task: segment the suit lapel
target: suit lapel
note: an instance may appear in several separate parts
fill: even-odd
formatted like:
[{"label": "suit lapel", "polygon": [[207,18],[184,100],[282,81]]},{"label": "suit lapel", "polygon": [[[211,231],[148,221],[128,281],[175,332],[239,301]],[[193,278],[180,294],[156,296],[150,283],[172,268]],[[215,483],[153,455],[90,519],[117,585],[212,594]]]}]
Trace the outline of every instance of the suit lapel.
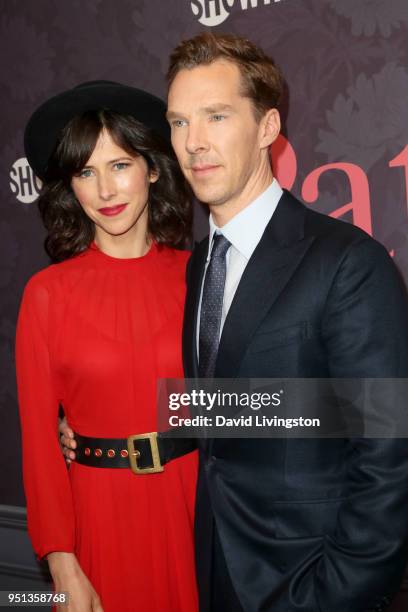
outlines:
[{"label": "suit lapel", "polygon": [[294,273],[314,239],[304,235],[304,227],[306,208],[292,196],[285,191],[275,212],[245,269],[226,319],[219,347],[215,376],[221,378],[233,378],[237,375],[241,361],[255,331]]},{"label": "suit lapel", "polygon": [[197,314],[206,259],[208,252],[208,237],[195,247],[188,266],[187,279],[187,290],[184,317],[183,330],[183,355],[185,376],[189,378],[194,378],[198,377],[198,365],[196,345]]}]

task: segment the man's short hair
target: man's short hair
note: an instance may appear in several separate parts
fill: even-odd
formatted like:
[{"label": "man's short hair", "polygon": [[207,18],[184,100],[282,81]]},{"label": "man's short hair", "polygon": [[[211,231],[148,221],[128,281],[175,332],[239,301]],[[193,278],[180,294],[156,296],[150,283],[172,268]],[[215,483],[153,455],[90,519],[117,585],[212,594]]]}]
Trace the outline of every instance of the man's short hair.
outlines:
[{"label": "man's short hair", "polygon": [[209,65],[218,60],[228,61],[236,65],[240,71],[242,86],[242,95],[250,99],[253,105],[256,120],[259,121],[269,109],[278,107],[282,97],[283,89],[283,80],[280,70],[272,59],[260,48],[248,39],[236,35],[204,32],[192,38],[182,41],[174,50],[170,56],[169,68],[167,74],[168,87],[170,87],[178,72],[184,69],[191,69],[203,65]]}]

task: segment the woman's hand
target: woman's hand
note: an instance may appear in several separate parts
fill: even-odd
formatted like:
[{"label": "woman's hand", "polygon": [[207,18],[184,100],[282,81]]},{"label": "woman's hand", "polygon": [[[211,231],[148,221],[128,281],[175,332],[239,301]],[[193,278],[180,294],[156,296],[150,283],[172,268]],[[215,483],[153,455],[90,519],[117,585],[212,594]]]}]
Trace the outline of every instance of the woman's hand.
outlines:
[{"label": "woman's hand", "polygon": [[59,612],[103,612],[103,608],[99,597],[81,568],[76,557],[73,553],[59,552],[49,553],[47,557],[56,592],[67,592],[69,597],[69,601],[68,605],[57,605],[55,609]]},{"label": "woman's hand", "polygon": [[72,450],[76,448],[76,442],[74,438],[74,432],[69,426],[65,417],[59,420],[59,425],[60,443],[62,451],[65,456],[66,462],[69,465],[76,457],[74,450]]}]

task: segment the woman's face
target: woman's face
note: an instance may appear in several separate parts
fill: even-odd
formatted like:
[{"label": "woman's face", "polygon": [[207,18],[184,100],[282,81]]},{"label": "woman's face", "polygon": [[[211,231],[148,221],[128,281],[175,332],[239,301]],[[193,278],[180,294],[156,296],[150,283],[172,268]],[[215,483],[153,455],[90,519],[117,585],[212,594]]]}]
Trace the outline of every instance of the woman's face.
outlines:
[{"label": "woman's face", "polygon": [[107,131],[103,130],[99,137],[94,150],[83,169],[77,175],[72,178],[71,186],[78,201],[86,214],[95,224],[95,239],[102,238],[109,236],[120,236],[134,232],[140,235],[145,235],[147,230],[147,204],[150,184],[158,179],[157,173],[149,171],[146,161],[142,156],[131,155],[115,143]]}]

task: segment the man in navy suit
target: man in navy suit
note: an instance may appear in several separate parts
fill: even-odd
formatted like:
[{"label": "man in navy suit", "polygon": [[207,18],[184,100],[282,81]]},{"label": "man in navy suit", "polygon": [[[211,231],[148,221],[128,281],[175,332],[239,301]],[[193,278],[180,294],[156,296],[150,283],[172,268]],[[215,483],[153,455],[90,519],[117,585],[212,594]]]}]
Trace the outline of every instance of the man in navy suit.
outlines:
[{"label": "man in navy suit", "polygon": [[[210,206],[210,235],[194,249],[189,265],[183,341],[186,377],[252,378],[408,378],[408,313],[406,293],[387,251],[359,228],[309,210],[281,187],[273,176],[269,151],[280,130],[278,106],[282,92],[282,78],[273,61],[260,48],[240,37],[205,33],[180,44],[170,58],[168,112],[173,145],[182,169],[197,198]],[[404,439],[373,439],[359,437],[344,439],[217,439],[199,442],[200,458],[196,521],[197,570],[201,612],[361,612],[386,610],[401,581],[408,554],[408,451]]]},{"label": "man in navy suit", "polygon": [[[183,341],[186,377],[247,378],[251,377],[324,378],[408,377],[408,311],[405,291],[386,249],[358,228],[309,210],[279,186],[271,171],[269,149],[281,130],[278,107],[283,81],[273,61],[251,42],[238,37],[206,33],[181,43],[170,56],[168,114],[172,132],[172,143],[182,169],[197,198],[210,208],[210,235],[195,248],[189,265]],[[408,513],[408,445],[404,439],[217,439],[200,442],[200,465],[196,515],[197,571],[202,612],[357,612],[386,609],[402,578],[407,559]]]}]

